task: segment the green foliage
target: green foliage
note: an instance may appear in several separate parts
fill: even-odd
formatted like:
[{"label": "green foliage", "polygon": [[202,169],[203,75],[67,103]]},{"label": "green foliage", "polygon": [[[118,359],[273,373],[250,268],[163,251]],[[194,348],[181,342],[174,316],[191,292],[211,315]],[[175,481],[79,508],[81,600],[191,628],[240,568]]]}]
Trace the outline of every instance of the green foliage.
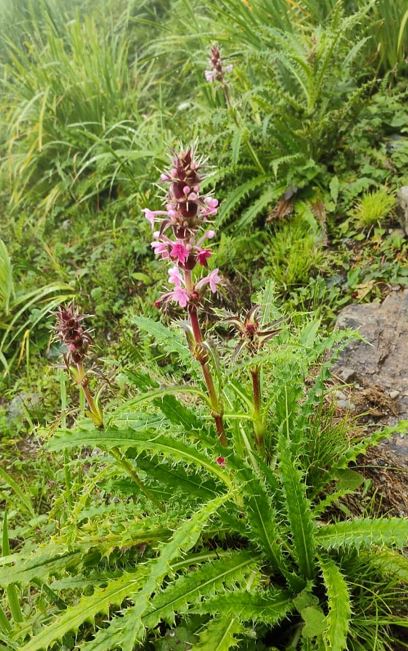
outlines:
[{"label": "green foliage", "polygon": [[[0,338],[0,360],[7,373],[11,364],[7,356],[11,349],[11,361],[18,355],[20,363],[24,356],[29,360],[29,344],[31,331],[51,312],[60,304],[70,300],[73,296],[72,288],[64,283],[55,282],[30,291],[25,291],[21,287],[14,288],[12,265],[5,245],[0,239],[0,276],[2,305],[0,303],[0,328],[3,332]],[[21,338],[19,349],[12,345]]]},{"label": "green foliage", "polygon": [[[322,522],[312,493],[330,479],[341,481],[341,470],[357,441],[343,441],[342,453],[326,455],[324,447],[333,448],[333,437],[315,437],[313,449],[307,445],[310,434],[310,416],[323,401],[327,362],[313,385],[305,391],[304,379],[330,342],[318,339],[316,327],[306,326],[295,337],[284,330],[263,357],[264,380],[270,382],[277,402],[268,406],[276,415],[265,432],[265,450],[260,450],[253,432],[253,422],[245,389],[246,365],[238,364],[223,377],[221,387],[229,406],[224,416],[230,432],[230,449],[221,448],[205,415],[208,403],[200,387],[164,386],[165,369],[150,369],[155,379],[136,380],[136,394],[106,417],[110,425],[100,431],[83,422],[70,431],[61,430],[49,440],[48,447],[53,450],[96,447],[116,455],[118,448],[126,452],[131,479],[137,471],[160,502],[170,492],[181,499],[156,505],[133,482],[134,503],[121,502],[117,523],[109,523],[114,515],[97,497],[91,510],[85,506],[96,485],[108,487],[99,480],[91,481],[84,503],[76,505],[73,520],[62,529],[50,549],[6,558],[0,573],[0,585],[24,584],[59,576],[52,589],[71,602],[62,611],[55,601],[52,613],[39,629],[30,622],[32,632],[21,648],[33,650],[52,647],[55,642],[68,644],[73,633],[82,649],[133,649],[135,644],[154,640],[156,626],[173,626],[196,614],[204,619],[195,639],[196,648],[237,648],[251,631],[261,643],[265,629],[279,635],[282,626],[289,638],[296,633],[299,614],[303,622],[301,640],[324,640],[328,648],[346,649],[360,634],[350,614],[359,619],[360,605],[346,567],[357,551],[367,554],[376,547],[384,559],[384,576],[393,573],[401,557],[388,557],[390,547],[403,547],[408,539],[408,524],[400,518],[362,519]],[[158,335],[157,345],[172,354],[179,351],[159,327],[139,318],[147,337]],[[89,571],[97,573],[92,594],[83,591],[88,579],[82,578],[82,588],[71,579]],[[265,317],[270,313],[272,296],[270,285],[260,300]],[[102,514],[113,531],[107,538],[98,521]],[[311,460],[316,457],[316,446],[322,446],[314,474],[310,473]],[[114,562],[118,549],[127,549],[119,568]],[[136,523],[117,528],[126,512]],[[322,572],[326,595],[316,589]],[[333,486],[333,502],[344,493]],[[91,556],[97,550],[106,557],[103,573],[101,555]],[[194,400],[194,415],[189,415],[189,400]],[[97,626],[93,638],[87,621]],[[138,548],[143,540],[146,548],[141,557]],[[191,490],[198,480],[204,490]],[[313,427],[329,427],[318,419]],[[24,642],[16,628],[15,639]]]},{"label": "green foliage", "polygon": [[12,267],[10,258],[6,246],[2,240],[0,240],[0,301],[1,299],[0,308],[1,312],[8,316],[9,312],[10,303],[14,295],[14,289]]},{"label": "green foliage", "polygon": [[[9,375],[1,380],[0,420],[4,466],[0,471],[1,506],[7,505],[0,562],[0,643],[11,649],[132,650],[136,644],[159,651],[186,646],[198,649],[314,649],[396,649],[407,612],[407,523],[401,519],[345,516],[342,497],[361,490],[363,478],[354,465],[367,450],[396,432],[406,433],[406,422],[352,439],[349,421],[337,418],[328,395],[332,350],[342,347],[341,334],[320,335],[342,305],[353,299],[380,299],[385,287],[405,284],[405,247],[398,230],[385,231],[397,227],[394,196],[408,164],[406,90],[404,83],[408,18],[405,2],[336,2],[332,0],[275,0],[200,2],[194,0],[114,1],[4,0],[0,7],[1,131],[0,318],[0,358]],[[228,445],[223,447],[216,437],[210,405],[200,373],[199,350],[186,343],[177,325],[159,324],[153,303],[163,279],[151,255],[142,207],[157,207],[155,184],[168,147],[193,141],[215,169],[206,182],[221,201],[215,223],[221,230],[214,266],[223,267],[225,285],[213,310],[203,305],[209,333],[205,348],[220,397]],[[89,385],[104,409],[104,428],[96,429],[87,420],[83,400],[64,379],[59,384],[47,368],[60,353],[50,342],[50,314],[75,294],[93,319],[94,337]],[[225,320],[264,283],[267,291],[258,293],[262,328],[279,318],[276,337],[253,354],[230,355],[236,344]],[[209,46],[220,42],[224,61],[233,65],[224,87],[204,81]],[[250,375],[256,364],[261,370],[262,401],[257,414]],[[16,425],[14,404],[21,405],[23,424]],[[41,409],[30,407],[38,391]]]},{"label": "green foliage", "polygon": [[353,211],[353,216],[356,220],[359,226],[363,227],[369,227],[382,222],[389,214],[395,206],[395,199],[384,189],[380,189],[375,191],[364,194]]},{"label": "green foliage", "polygon": [[331,560],[320,560],[324,583],[328,598],[328,612],[324,636],[327,647],[336,651],[345,651],[347,648],[347,637],[350,625],[351,609],[350,597],[347,584],[341,572],[336,563]]}]

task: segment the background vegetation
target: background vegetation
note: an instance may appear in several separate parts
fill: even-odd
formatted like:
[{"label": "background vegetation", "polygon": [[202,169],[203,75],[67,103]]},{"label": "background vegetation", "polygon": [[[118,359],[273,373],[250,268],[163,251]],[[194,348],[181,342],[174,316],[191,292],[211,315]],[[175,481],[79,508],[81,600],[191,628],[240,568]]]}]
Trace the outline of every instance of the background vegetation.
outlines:
[{"label": "background vegetation", "polygon": [[[213,267],[222,268],[227,284],[217,302],[217,310],[244,311],[266,286],[272,318],[282,318],[286,326],[266,366],[273,398],[267,407],[278,431],[286,417],[278,387],[292,386],[296,403],[323,353],[335,343],[330,335],[337,312],[348,302],[380,300],[391,290],[408,284],[407,246],[396,208],[396,190],[408,182],[408,11],[405,0],[144,0],[0,0],[0,439],[1,443],[0,504],[4,512],[2,554],[23,553],[22,581],[17,584],[8,563],[0,619],[0,638],[6,647],[34,649],[53,644],[58,649],[115,649],[114,642],[91,643],[93,620],[100,626],[132,593],[123,588],[122,599],[105,602],[87,617],[80,618],[81,599],[103,590],[107,576],[123,582],[143,547],[151,542],[123,523],[137,522],[147,508],[120,467],[106,462],[109,440],[101,457],[70,450],[73,441],[43,446],[56,429],[84,421],[85,405],[60,367],[61,349],[53,334],[55,308],[74,299],[87,315],[94,332],[92,380],[114,417],[139,393],[169,382],[182,383],[196,372],[184,366],[186,352],[176,331],[151,325],[160,318],[154,305],[164,274],[149,246],[149,228],[141,210],[160,207],[159,175],[168,163],[168,152],[193,143],[208,162],[207,186],[220,200]],[[303,600],[272,617],[265,602],[243,604],[255,612],[245,633],[239,620],[231,630],[229,647],[206,641],[208,616],[219,610],[193,608],[183,623],[170,611],[153,623],[144,648],[214,648],[264,649],[329,648],[326,616],[339,649],[407,649],[402,632],[406,618],[401,577],[408,576],[404,557],[382,549],[382,573],[359,538],[332,544],[348,551],[338,562],[311,532],[319,516],[333,504],[322,504],[325,483],[317,470],[323,464],[331,480],[343,481],[335,498],[362,487],[355,477],[341,478],[341,471],[358,456],[345,431],[328,416],[325,389],[310,398],[320,410],[318,422],[310,424],[301,409],[296,415],[304,444],[312,436],[321,441],[314,450],[305,448],[297,473],[306,492],[299,496],[306,510],[311,557],[301,556],[295,535],[281,579],[300,566]],[[224,518],[218,541],[231,567],[231,582],[221,589],[241,588],[251,575],[232,572],[247,554],[266,554],[258,523],[251,522],[237,553],[237,513]],[[175,463],[181,488],[152,486],[155,490],[180,492],[180,509],[171,508],[165,526],[171,532],[190,510],[179,449],[166,467],[162,452],[152,448],[140,461],[142,472],[154,484],[152,455],[158,454],[157,477]],[[285,502],[292,460],[280,438],[277,447],[283,537],[295,518]],[[201,464],[195,470],[194,509],[204,497],[214,499],[201,527],[224,502],[215,477],[204,476]],[[198,515],[197,534],[184,549],[175,542],[173,564],[202,542],[210,566],[193,565],[196,573],[216,572],[210,533],[202,539]],[[166,434],[179,434],[194,415],[168,397],[163,403]],[[233,64],[224,86],[206,82],[210,46],[219,43],[225,64]],[[43,552],[44,572],[30,572],[30,554],[39,544]],[[405,538],[397,532],[388,536],[378,524],[377,539],[403,546]],[[281,632],[271,641],[268,631],[289,617],[291,634]],[[256,583],[266,585],[262,559],[255,568],[247,562]],[[328,453],[327,430],[336,441],[337,460],[318,457]],[[345,619],[337,622],[334,595],[341,595]],[[236,463],[230,478],[233,483],[248,472]],[[60,559],[67,553],[81,556],[71,567]],[[254,511],[254,494],[241,494]],[[56,633],[33,642],[41,630]],[[68,603],[78,610],[63,619]],[[311,634],[300,635],[299,620]],[[162,515],[152,515],[157,529]],[[149,417],[157,419],[157,402]],[[224,342],[225,331],[213,334]]]}]

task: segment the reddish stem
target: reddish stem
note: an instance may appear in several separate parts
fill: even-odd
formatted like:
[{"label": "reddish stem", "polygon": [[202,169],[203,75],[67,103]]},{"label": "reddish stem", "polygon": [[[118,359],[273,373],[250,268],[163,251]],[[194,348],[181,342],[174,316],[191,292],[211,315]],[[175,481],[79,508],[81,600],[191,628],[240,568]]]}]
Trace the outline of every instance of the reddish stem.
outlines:
[{"label": "reddish stem", "polygon": [[[222,445],[227,447],[227,440],[224,428],[222,415],[218,398],[210,368],[208,364],[206,351],[203,348],[203,338],[198,316],[197,307],[193,304],[189,304],[188,311],[191,325],[196,346],[196,356],[201,366],[208,392],[217,434]],[[191,292],[192,286],[191,271],[184,270],[186,289]]]}]

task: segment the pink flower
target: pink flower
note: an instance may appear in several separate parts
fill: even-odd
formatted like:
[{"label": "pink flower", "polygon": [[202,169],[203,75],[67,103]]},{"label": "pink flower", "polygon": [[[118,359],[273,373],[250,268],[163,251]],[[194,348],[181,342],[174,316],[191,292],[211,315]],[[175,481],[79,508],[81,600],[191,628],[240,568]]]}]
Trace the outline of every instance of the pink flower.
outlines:
[{"label": "pink flower", "polygon": [[148,220],[152,227],[154,226],[155,218],[156,215],[155,212],[151,211],[151,210],[147,208],[145,209],[144,210],[145,218]]},{"label": "pink flower", "polygon": [[172,244],[170,252],[170,256],[172,259],[176,259],[179,263],[184,265],[189,255],[189,251],[183,242],[176,242]]},{"label": "pink flower", "polygon": [[200,289],[208,284],[212,293],[217,293],[217,287],[221,282],[221,278],[219,275],[219,270],[215,268],[212,272],[203,278],[197,283],[196,288]]},{"label": "pink flower", "polygon": [[211,83],[215,81],[216,75],[215,71],[209,70],[205,70],[205,77],[206,81]]},{"label": "pink flower", "polygon": [[218,200],[212,197],[206,197],[204,203],[205,203],[205,207],[203,210],[203,214],[206,216],[210,215],[214,215],[217,213],[218,207]]},{"label": "pink flower", "polygon": [[203,266],[206,266],[207,259],[212,255],[211,251],[207,249],[199,249],[197,255],[197,259],[199,263]]},{"label": "pink flower", "polygon": [[218,201],[216,198],[211,197],[207,197],[206,202],[207,205],[211,208],[215,208],[217,207],[219,202]]},{"label": "pink flower", "polygon": [[187,305],[189,301],[189,295],[186,289],[185,289],[181,287],[177,287],[170,293],[169,298],[172,300],[178,303],[180,307],[185,308]]},{"label": "pink flower", "polygon": [[160,215],[166,215],[167,217],[167,211],[160,210],[154,211],[151,210],[147,208],[143,210],[143,211],[147,220],[148,220],[152,227],[153,229],[156,219],[156,217]]},{"label": "pink flower", "polygon": [[162,259],[169,259],[170,255],[169,254],[168,246],[169,247],[168,243],[160,242],[152,242],[151,245],[156,255],[161,256]]},{"label": "pink flower", "polygon": [[169,282],[177,287],[181,287],[183,282],[183,279],[177,266],[175,266],[170,268],[168,272],[169,278]]}]

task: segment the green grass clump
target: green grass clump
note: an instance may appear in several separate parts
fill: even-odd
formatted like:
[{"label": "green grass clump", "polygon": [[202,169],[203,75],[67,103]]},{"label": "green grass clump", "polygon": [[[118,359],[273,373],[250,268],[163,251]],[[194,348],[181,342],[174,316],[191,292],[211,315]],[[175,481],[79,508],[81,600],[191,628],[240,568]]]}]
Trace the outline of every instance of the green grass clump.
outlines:
[{"label": "green grass clump", "polygon": [[270,274],[278,285],[288,288],[293,286],[307,283],[313,270],[321,266],[323,257],[321,236],[317,227],[311,225],[297,216],[293,221],[289,221],[276,231],[269,245],[266,273]]},{"label": "green grass clump", "polygon": [[372,226],[381,223],[388,216],[395,206],[396,201],[394,197],[388,193],[386,189],[381,188],[372,192],[368,192],[362,197],[353,210],[353,215],[358,225],[363,228]]}]

